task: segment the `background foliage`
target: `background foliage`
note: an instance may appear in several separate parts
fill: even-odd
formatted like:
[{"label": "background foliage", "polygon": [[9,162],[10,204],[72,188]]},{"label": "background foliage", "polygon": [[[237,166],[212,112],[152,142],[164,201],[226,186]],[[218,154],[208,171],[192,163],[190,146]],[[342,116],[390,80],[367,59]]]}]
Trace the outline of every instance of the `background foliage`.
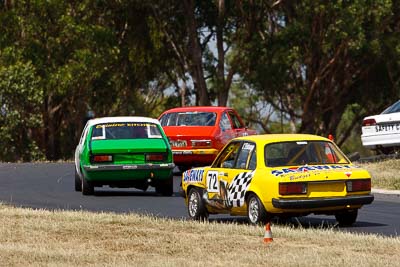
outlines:
[{"label": "background foliage", "polygon": [[379,112],[399,98],[400,64],[400,6],[397,0],[316,1],[310,0],[297,1],[185,0],[158,1],[120,0],[47,1],[43,0],[2,0],[0,6],[0,143],[3,148],[0,152],[0,160],[7,161],[51,160],[71,158],[83,126],[89,116],[139,115],[157,117],[165,109],[185,105],[230,105],[237,109],[250,125],[258,128],[261,133],[301,132],[335,136],[337,143],[349,151],[360,149],[360,124],[364,116]]}]

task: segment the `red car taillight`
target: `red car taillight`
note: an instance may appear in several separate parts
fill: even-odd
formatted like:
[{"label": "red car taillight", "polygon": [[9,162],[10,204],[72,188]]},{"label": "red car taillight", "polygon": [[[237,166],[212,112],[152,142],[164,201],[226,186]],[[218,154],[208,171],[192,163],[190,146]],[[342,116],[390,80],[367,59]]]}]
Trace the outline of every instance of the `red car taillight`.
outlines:
[{"label": "red car taillight", "polygon": [[370,191],[371,189],[371,180],[369,179],[364,179],[360,180],[351,180],[346,182],[347,192],[351,192],[366,191]]},{"label": "red car taillight", "polygon": [[92,160],[94,163],[105,162],[111,162],[113,161],[113,157],[110,155],[96,155],[94,156],[93,156]]},{"label": "red car taillight", "polygon": [[146,160],[147,162],[152,161],[164,161],[165,157],[165,155],[163,154],[146,154]]},{"label": "red car taillight", "polygon": [[282,195],[303,194],[306,194],[307,192],[307,185],[306,183],[302,183],[294,182],[292,183],[279,183],[279,194]]},{"label": "red car taillight", "polygon": [[363,121],[362,126],[372,126],[376,125],[376,123],[375,119],[366,119],[364,120]]}]

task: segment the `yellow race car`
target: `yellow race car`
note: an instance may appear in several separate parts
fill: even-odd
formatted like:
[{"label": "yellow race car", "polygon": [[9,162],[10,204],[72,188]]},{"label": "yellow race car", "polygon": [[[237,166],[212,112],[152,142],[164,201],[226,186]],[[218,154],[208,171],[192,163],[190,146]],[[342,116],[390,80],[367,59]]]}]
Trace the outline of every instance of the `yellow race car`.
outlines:
[{"label": "yellow race car", "polygon": [[182,188],[189,215],[192,219],[201,220],[207,219],[209,214],[216,214],[225,213],[233,215],[247,216],[251,224],[265,223],[275,216],[289,217],[294,216],[304,216],[312,213],[319,214],[335,215],[337,222],[343,226],[350,226],[356,221],[358,210],[365,204],[369,204],[375,199],[371,192],[371,176],[367,171],[352,164],[339,148],[329,139],[314,135],[296,134],[270,134],[248,136],[232,139],[221,151],[210,167],[194,168],[182,173]]}]

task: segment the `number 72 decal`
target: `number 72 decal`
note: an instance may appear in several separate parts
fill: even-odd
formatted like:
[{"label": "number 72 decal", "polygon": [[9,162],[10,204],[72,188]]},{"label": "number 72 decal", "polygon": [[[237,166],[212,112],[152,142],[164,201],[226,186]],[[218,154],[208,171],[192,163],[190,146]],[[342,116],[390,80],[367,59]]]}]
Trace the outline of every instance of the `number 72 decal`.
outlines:
[{"label": "number 72 decal", "polygon": [[207,174],[207,191],[210,192],[214,193],[218,193],[220,192],[219,188],[218,175],[218,171],[208,171]]}]

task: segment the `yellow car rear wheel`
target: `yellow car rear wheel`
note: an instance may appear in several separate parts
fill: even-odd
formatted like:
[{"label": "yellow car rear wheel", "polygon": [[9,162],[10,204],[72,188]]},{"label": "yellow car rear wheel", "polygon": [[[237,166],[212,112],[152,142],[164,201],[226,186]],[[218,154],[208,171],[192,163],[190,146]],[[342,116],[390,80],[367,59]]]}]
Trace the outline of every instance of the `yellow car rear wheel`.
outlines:
[{"label": "yellow car rear wheel", "polygon": [[247,201],[247,213],[248,221],[252,224],[264,224],[268,221],[268,217],[269,217],[264,207],[259,198],[254,194],[252,193],[248,196]]},{"label": "yellow car rear wheel", "polygon": [[356,220],[358,215],[358,210],[356,209],[354,210],[348,210],[341,212],[336,213],[335,216],[336,219],[339,224],[339,226],[350,226],[355,223]]}]

